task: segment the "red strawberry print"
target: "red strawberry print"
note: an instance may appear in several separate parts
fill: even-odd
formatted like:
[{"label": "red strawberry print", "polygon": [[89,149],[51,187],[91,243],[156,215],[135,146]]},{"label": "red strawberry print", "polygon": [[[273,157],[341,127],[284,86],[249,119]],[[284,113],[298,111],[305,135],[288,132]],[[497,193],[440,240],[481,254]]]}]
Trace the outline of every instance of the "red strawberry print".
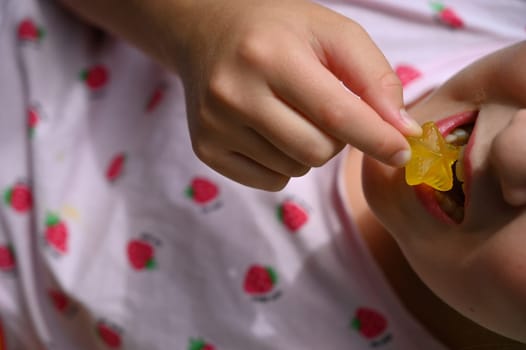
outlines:
[{"label": "red strawberry print", "polygon": [[32,194],[30,189],[25,183],[19,182],[4,192],[4,200],[11,208],[20,213],[28,212],[32,207]]},{"label": "red strawberry print", "polygon": [[59,312],[63,312],[67,310],[67,309],[70,304],[70,300],[68,296],[63,292],[59,290],[54,290],[54,289],[48,291],[49,296],[54,306]]},{"label": "red strawberry print", "polygon": [[36,25],[32,19],[26,18],[19,23],[17,30],[17,35],[19,40],[36,42],[41,40],[44,35],[44,31]]},{"label": "red strawberry print", "polygon": [[109,348],[116,349],[120,348],[122,343],[120,331],[114,326],[107,323],[103,321],[99,321],[96,326],[98,334],[102,340]]},{"label": "red strawberry print", "polygon": [[308,215],[306,211],[302,206],[295,202],[291,200],[285,200],[278,208],[278,218],[290,231],[295,232],[299,230],[308,220]]},{"label": "red strawberry print", "polygon": [[68,250],[68,231],[67,227],[64,222],[60,219],[58,215],[51,213],[46,216],[46,225],[45,238],[48,244],[55,249],[58,253],[65,254]]},{"label": "red strawberry print", "polygon": [[455,29],[464,28],[464,23],[463,21],[452,8],[446,6],[440,2],[432,2],[431,5],[433,10],[436,14],[438,20],[449,27]]},{"label": "red strawberry print", "polygon": [[28,128],[30,136],[34,135],[34,131],[40,120],[40,118],[38,112],[33,108],[29,108],[27,114],[28,112],[27,118]]},{"label": "red strawberry print", "polygon": [[122,174],[124,170],[125,163],[127,158],[125,153],[119,153],[113,157],[108,166],[106,172],[106,177],[108,181],[112,182],[119,178]]},{"label": "red strawberry print", "polygon": [[276,284],[278,279],[277,274],[271,267],[258,265],[251,265],[245,275],[244,285],[244,289],[247,294],[254,295],[259,295],[269,293],[273,289]]},{"label": "red strawberry print", "polygon": [[414,67],[409,65],[406,65],[402,64],[395,67],[395,71],[399,78],[401,82],[403,87],[407,86],[408,84],[421,76],[421,72]]},{"label": "red strawberry print", "polygon": [[191,338],[188,345],[187,350],[215,350],[215,347],[209,343],[200,338],[195,339]]},{"label": "red strawberry print", "polygon": [[440,12],[438,16],[441,21],[446,24],[455,29],[464,27],[464,24],[461,18],[450,8],[446,8]]},{"label": "red strawberry print", "polygon": [[103,65],[95,65],[81,72],[81,78],[91,90],[98,90],[105,86],[109,79],[109,73],[107,68]]},{"label": "red strawberry print", "polygon": [[217,197],[219,192],[217,185],[209,180],[204,178],[199,177],[195,177],[191,182],[191,184],[187,187],[186,191],[186,195],[191,198],[197,203],[202,205],[207,203],[211,201]]},{"label": "red strawberry print", "polygon": [[162,101],[164,97],[165,91],[163,90],[165,90],[163,86],[158,86],[154,91],[149,100],[147,104],[146,109],[147,112],[151,112],[155,110]]},{"label": "red strawberry print", "polygon": [[131,240],[127,246],[127,253],[129,261],[132,267],[136,270],[148,269],[152,269],[156,267],[156,263],[154,255],[154,247],[150,244],[141,240]]},{"label": "red strawberry print", "polygon": [[11,270],[14,268],[15,264],[15,258],[11,246],[7,245],[2,245],[4,246],[0,246],[0,270],[7,271],[7,270]]},{"label": "red strawberry print", "polygon": [[375,338],[379,336],[386,330],[387,326],[387,321],[384,316],[375,310],[368,308],[362,307],[357,309],[354,317],[352,321],[352,327],[358,331],[359,331],[361,335],[367,339],[371,339]]}]

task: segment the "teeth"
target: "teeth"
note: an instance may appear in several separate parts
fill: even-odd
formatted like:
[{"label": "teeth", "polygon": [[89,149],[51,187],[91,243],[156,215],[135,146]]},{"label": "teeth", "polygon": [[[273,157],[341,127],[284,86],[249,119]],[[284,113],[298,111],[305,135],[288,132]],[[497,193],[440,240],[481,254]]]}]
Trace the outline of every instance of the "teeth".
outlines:
[{"label": "teeth", "polygon": [[464,154],[465,146],[462,146],[460,150],[459,157],[455,164],[455,173],[456,177],[460,182],[464,182],[465,180],[464,168],[463,163],[464,165],[463,157],[464,159]]},{"label": "teeth", "polygon": [[445,137],[445,141],[448,143],[452,144],[453,143],[457,140],[457,136],[452,133],[450,134],[449,134]]},{"label": "teeth", "polygon": [[[468,125],[468,131],[462,128],[458,128],[454,130],[448,135],[445,137],[445,141],[450,144],[460,147],[459,157],[455,163],[455,176],[458,181],[461,182],[462,190],[465,194],[465,183],[464,162],[465,148],[470,136],[471,130]],[[435,195],[437,202],[441,208],[451,219],[457,223],[461,223],[464,218],[464,209],[463,204],[455,202],[455,200],[459,201],[459,194],[447,194],[447,192],[435,191]]]},{"label": "teeth", "polygon": [[465,130],[461,128],[457,128],[452,132],[445,137],[445,141],[448,143],[453,144],[462,144],[466,143],[469,138],[470,134]]},{"label": "teeth", "polygon": [[460,138],[467,139],[469,137],[469,133],[465,130],[461,128],[458,128],[454,130],[453,133],[454,134],[458,137]]}]

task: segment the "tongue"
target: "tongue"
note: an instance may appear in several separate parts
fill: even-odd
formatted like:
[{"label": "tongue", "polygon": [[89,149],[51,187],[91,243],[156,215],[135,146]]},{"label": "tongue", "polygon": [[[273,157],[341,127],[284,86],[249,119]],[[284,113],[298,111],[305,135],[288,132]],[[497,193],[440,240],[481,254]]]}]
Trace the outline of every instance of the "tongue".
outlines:
[{"label": "tongue", "polygon": [[463,205],[459,205],[453,197],[448,194],[453,191],[444,192],[435,191],[435,197],[438,203],[441,208],[451,219],[457,223],[463,222],[464,214],[464,209]]}]

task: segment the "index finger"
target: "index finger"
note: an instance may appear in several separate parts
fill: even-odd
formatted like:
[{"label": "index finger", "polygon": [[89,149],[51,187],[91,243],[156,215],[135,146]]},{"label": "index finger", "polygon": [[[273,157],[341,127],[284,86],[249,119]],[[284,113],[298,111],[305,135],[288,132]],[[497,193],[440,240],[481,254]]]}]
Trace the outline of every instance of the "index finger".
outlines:
[{"label": "index finger", "polygon": [[420,127],[407,113],[404,108],[402,84],[383,54],[363,28],[351,20],[345,19],[345,25],[341,25],[336,28],[325,26],[319,28],[317,34],[323,49],[322,59],[326,61],[328,69],[351,90],[370,106],[383,119],[405,135],[418,135],[422,132]]},{"label": "index finger", "polygon": [[370,106],[363,100],[348,90],[336,76],[327,68],[314,55],[305,57],[304,50],[296,50],[290,49],[287,54],[302,56],[294,60],[295,64],[291,65],[284,64],[275,71],[269,82],[271,87],[277,95],[293,108],[298,110],[318,127],[331,136],[341,141],[352,145],[367,154],[385,163],[395,166],[402,166],[410,159],[409,145],[403,135],[392,125],[387,122]]}]

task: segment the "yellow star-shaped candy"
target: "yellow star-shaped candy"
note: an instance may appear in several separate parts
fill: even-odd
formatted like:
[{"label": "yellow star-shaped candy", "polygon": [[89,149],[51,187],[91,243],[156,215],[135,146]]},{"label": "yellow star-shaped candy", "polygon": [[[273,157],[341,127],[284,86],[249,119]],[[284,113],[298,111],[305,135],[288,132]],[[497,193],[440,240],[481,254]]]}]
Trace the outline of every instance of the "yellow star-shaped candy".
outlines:
[{"label": "yellow star-shaped candy", "polygon": [[411,185],[426,184],[440,191],[449,191],[453,186],[453,176],[452,165],[458,159],[460,148],[447,143],[442,136],[434,122],[427,122],[422,125],[423,132],[420,137],[407,137],[409,143],[412,151],[412,157],[405,167],[405,177],[407,184]]}]

